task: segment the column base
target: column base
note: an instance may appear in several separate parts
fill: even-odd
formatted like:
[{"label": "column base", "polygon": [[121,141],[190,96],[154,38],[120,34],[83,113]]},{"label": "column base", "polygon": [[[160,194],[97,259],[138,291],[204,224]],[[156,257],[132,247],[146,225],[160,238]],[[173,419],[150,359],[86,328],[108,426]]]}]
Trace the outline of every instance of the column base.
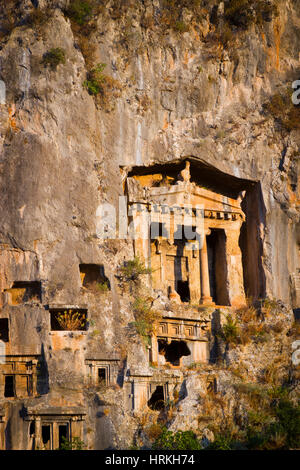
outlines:
[{"label": "column base", "polygon": [[203,305],[213,305],[211,306],[215,305],[215,303],[212,298],[213,297],[202,297],[200,300],[200,304]]}]

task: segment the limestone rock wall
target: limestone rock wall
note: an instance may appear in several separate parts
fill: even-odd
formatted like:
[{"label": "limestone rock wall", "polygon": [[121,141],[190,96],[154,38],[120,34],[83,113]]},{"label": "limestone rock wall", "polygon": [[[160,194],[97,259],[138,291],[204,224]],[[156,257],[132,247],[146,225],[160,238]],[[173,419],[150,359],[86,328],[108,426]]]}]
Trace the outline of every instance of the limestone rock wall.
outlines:
[{"label": "limestone rock wall", "polygon": [[[0,78],[6,85],[6,95],[0,106],[0,243],[0,288],[2,293],[16,281],[42,281],[42,298],[40,303],[13,307],[2,302],[1,318],[8,318],[11,335],[10,354],[43,354],[47,365],[49,394],[43,392],[37,400],[43,404],[78,405],[84,401],[85,354],[108,356],[116,351],[122,359],[123,373],[138,366],[141,370],[148,368],[148,352],[138,337],[133,340],[128,336],[128,324],[134,320],[130,296],[120,290],[116,276],[118,266],[134,255],[132,241],[99,242],[96,235],[96,210],[100,203],[107,202],[117,205],[119,196],[123,194],[124,173],[119,168],[161,163],[193,156],[230,175],[258,183],[255,192],[245,202],[248,218],[248,237],[244,242],[250,257],[251,247],[257,244],[256,259],[246,259],[244,276],[257,298],[264,294],[297,309],[293,277],[300,269],[299,251],[300,189],[299,164],[299,129],[283,131],[274,117],[265,112],[264,104],[281,90],[291,89],[291,83],[299,77],[299,2],[288,0],[279,2],[279,15],[260,26],[252,24],[246,31],[234,31],[229,48],[212,38],[215,30],[213,2],[204,1],[198,19],[187,7],[182,10],[182,21],[190,26],[188,32],[180,32],[162,26],[163,3],[158,0],[130,1],[118,9],[118,2],[107,1],[91,22],[93,28],[84,33],[63,13],[69,1],[48,1],[24,2],[6,2],[15,27],[1,36]],[[88,396],[88,411],[84,437],[91,448],[130,446],[136,423],[125,407],[127,390],[122,387],[103,400],[99,394]],[[48,306],[52,304],[87,305],[93,328],[80,338],[63,338],[50,330]],[[81,286],[79,264],[102,264],[112,287],[109,293],[93,295],[84,291]],[[115,90],[107,89],[105,99],[99,102],[82,86],[88,71],[98,63],[105,63],[104,75],[114,80]],[[54,70],[42,64],[43,54],[57,47],[64,48],[66,60]],[[7,411],[12,430],[9,448],[25,448],[27,440],[15,426],[16,415]],[[31,24],[27,17],[36,11],[35,2],[48,19]],[[192,379],[188,379],[187,386],[193,388]]]}]

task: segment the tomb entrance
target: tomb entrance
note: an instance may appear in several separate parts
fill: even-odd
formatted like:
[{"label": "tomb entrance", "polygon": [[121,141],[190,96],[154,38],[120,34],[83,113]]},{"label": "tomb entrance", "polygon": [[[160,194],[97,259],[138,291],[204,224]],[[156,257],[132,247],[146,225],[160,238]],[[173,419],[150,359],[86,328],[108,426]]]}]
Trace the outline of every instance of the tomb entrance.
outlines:
[{"label": "tomb entrance", "polygon": [[99,386],[109,386],[117,383],[118,376],[120,365],[120,358],[112,356],[108,358],[88,358],[85,360],[86,368],[86,372],[87,382],[92,385]]},{"label": "tomb entrance", "polygon": [[33,449],[48,450],[56,450],[60,449],[65,440],[71,442],[74,438],[78,438],[81,442],[83,439],[83,421],[84,423],[86,412],[80,407],[49,407],[44,409],[38,408],[28,408],[24,419],[29,422],[28,429],[29,441],[29,447]]},{"label": "tomb entrance", "polygon": [[3,362],[0,365],[0,396],[7,398],[22,398],[35,396],[37,393],[37,368],[40,356],[36,355],[28,356],[6,355]]},{"label": "tomb entrance", "polygon": [[105,274],[104,266],[96,264],[80,264],[79,266],[81,282],[82,283],[82,287],[95,292],[102,292],[110,290],[110,284],[109,280]]},{"label": "tomb entrance", "polygon": [[128,407],[133,411],[139,412],[140,411],[144,411],[147,406],[153,410],[158,411],[164,408],[167,401],[174,399],[173,394],[175,387],[179,384],[180,379],[177,375],[173,375],[171,371],[166,377],[162,377],[161,374],[156,375],[154,374],[143,375],[131,373],[125,380],[125,385],[128,392]]},{"label": "tomb entrance", "polygon": [[174,366],[180,366],[180,361],[181,357],[191,355],[191,352],[187,345],[185,341],[179,340],[173,340],[168,344],[164,339],[158,339],[158,351],[159,355],[161,355],[165,357],[166,362]]},{"label": "tomb entrance", "polygon": [[14,306],[29,302],[41,302],[41,281],[16,281],[12,283],[12,287],[4,290],[7,300],[7,304]]},{"label": "tomb entrance", "polygon": [[207,362],[209,358],[208,335],[210,322],[209,318],[194,320],[188,319],[164,317],[159,323],[155,333],[152,337],[151,344],[151,361],[159,365],[167,365],[172,368],[187,366],[192,363],[203,362]]}]

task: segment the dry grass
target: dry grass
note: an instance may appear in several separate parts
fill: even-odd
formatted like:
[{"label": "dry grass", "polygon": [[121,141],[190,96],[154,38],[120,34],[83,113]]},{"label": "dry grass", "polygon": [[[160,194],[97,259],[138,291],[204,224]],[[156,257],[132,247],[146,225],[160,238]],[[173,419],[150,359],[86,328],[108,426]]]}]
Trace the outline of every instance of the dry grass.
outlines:
[{"label": "dry grass", "polygon": [[162,427],[161,425],[157,423],[154,423],[145,429],[146,435],[147,433],[148,438],[154,441],[161,435],[162,431]]},{"label": "dry grass", "polygon": [[243,395],[247,401],[252,410],[258,411],[269,403],[269,398],[267,393],[267,389],[261,385],[254,383],[239,383],[233,385],[237,393]]},{"label": "dry grass", "polygon": [[289,355],[285,352],[281,352],[281,354],[273,358],[273,360],[268,364],[266,366],[262,372],[262,379],[263,383],[268,384],[275,387],[279,387],[288,380],[289,368],[290,359]]},{"label": "dry grass", "polygon": [[86,65],[87,69],[90,70],[92,69],[94,64],[95,64],[96,58],[96,46],[94,42],[93,42],[87,37],[83,35],[79,35],[77,38],[77,43],[84,58]]},{"label": "dry grass", "polygon": [[280,307],[277,302],[276,300],[267,298],[263,300],[261,307],[261,312],[265,318],[268,318],[271,314],[273,315],[280,312]]},{"label": "dry grass", "polygon": [[289,132],[293,130],[300,129],[300,106],[295,106],[292,102],[291,95],[292,90],[288,89],[274,95],[270,97],[270,100],[264,104],[264,108],[266,113],[273,117],[282,130]]},{"label": "dry grass", "polygon": [[102,281],[96,281],[89,283],[87,287],[89,290],[95,294],[101,294],[108,293],[110,290],[110,285],[108,280],[104,280]]},{"label": "dry grass", "polygon": [[141,337],[148,343],[151,335],[155,332],[157,324],[161,319],[162,317],[161,313],[157,311],[152,308],[152,297],[137,297],[132,305],[133,310],[135,318],[134,326]]},{"label": "dry grass", "polygon": [[[265,324],[264,319],[259,310],[258,310],[248,301],[246,306],[235,309],[235,315],[237,319],[239,327],[239,342],[244,345],[248,344],[252,339],[263,339],[267,338],[266,333],[270,332],[270,328]],[[268,305],[268,312],[271,309]]]},{"label": "dry grass", "polygon": [[34,28],[39,28],[44,25],[48,22],[51,15],[51,11],[50,8],[49,8],[42,10],[38,8],[36,9],[32,9],[34,10],[30,13],[26,19],[27,24],[31,27]]},{"label": "dry grass", "polygon": [[146,112],[150,109],[152,104],[152,100],[150,99],[146,93],[145,93],[140,97],[136,96],[138,103],[139,107],[138,108],[138,112],[143,115]]},{"label": "dry grass", "polygon": [[295,336],[296,338],[300,336],[300,322],[298,321],[294,321],[291,328],[289,333],[291,336]]},{"label": "dry grass", "polygon": [[63,330],[73,331],[74,330],[81,330],[85,328],[86,323],[86,319],[84,314],[79,312],[74,312],[71,310],[67,310],[63,312],[58,312],[56,318],[60,326]]},{"label": "dry grass", "polygon": [[227,369],[233,374],[234,378],[235,377],[244,382],[248,379],[249,379],[249,376],[247,368],[241,363],[239,363],[236,367],[232,366]]}]

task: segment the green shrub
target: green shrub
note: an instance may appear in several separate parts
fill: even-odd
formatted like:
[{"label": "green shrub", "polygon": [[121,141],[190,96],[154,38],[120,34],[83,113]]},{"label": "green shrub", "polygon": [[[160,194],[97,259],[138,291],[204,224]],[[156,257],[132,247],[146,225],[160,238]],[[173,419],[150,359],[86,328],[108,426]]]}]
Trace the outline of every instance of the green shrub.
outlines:
[{"label": "green shrub", "polygon": [[221,335],[226,342],[230,344],[237,344],[239,341],[239,335],[240,333],[237,321],[233,319],[232,315],[228,314],[226,317],[226,323],[223,325]]},{"label": "green shrub", "polygon": [[180,33],[188,32],[189,30],[189,26],[185,23],[182,21],[179,20],[175,22],[173,28],[174,30]]},{"label": "green shrub", "polygon": [[241,447],[241,442],[239,446],[239,442],[235,439],[233,437],[229,431],[225,431],[224,433],[220,433],[215,435],[215,440],[206,447],[206,450],[235,450],[240,447]]},{"label": "green shrub", "polygon": [[68,16],[75,22],[79,25],[83,25],[87,22],[92,18],[94,3],[94,1],[90,0],[72,0],[67,10],[66,11],[67,16]]},{"label": "green shrub", "polygon": [[89,94],[95,96],[98,104],[108,111],[113,109],[112,102],[112,98],[116,98],[120,96],[121,89],[122,89],[121,85],[119,81],[103,73],[104,68],[105,70],[106,64],[104,63],[98,63],[97,66],[90,70],[87,75],[87,79],[83,83],[83,85],[87,90]]},{"label": "green shrub", "polygon": [[215,434],[215,440],[205,449],[212,450],[235,450],[240,449],[259,450],[300,449],[300,406],[292,403],[288,398],[284,398],[274,405],[273,401],[269,400],[264,405],[260,404],[260,408],[256,410],[250,410],[248,413],[248,423],[244,430],[235,435],[226,429]]},{"label": "green shrub", "polygon": [[26,21],[27,24],[32,27],[38,27],[42,26],[47,23],[51,14],[51,12],[49,8],[45,9],[47,10],[42,10],[38,8],[36,8],[27,16]]},{"label": "green shrub", "polygon": [[281,399],[275,407],[272,407],[272,401],[269,405],[268,413],[269,419],[266,415],[264,419],[260,422],[256,421],[253,422],[253,418],[250,416],[249,424],[247,428],[247,447],[250,449],[271,450],[284,449],[298,449],[300,446],[300,405],[295,406],[289,399]]},{"label": "green shrub", "polygon": [[97,291],[99,291],[101,293],[105,293],[109,291],[110,289],[109,283],[108,281],[104,281],[102,282],[98,282],[96,283],[96,287]]},{"label": "green shrub", "polygon": [[197,438],[193,431],[182,431],[180,430],[176,432],[168,431],[167,428],[163,428],[163,430],[159,437],[155,441],[151,449],[160,450],[201,450],[202,446],[200,442]]},{"label": "green shrub", "polygon": [[285,444],[287,448],[298,449],[300,448],[300,403],[296,406],[287,399],[282,399],[279,403],[275,411],[275,413],[278,423],[278,427],[282,434],[286,436],[286,440]]},{"label": "green shrub", "polygon": [[106,64],[104,63],[99,63],[98,65],[91,70],[88,74],[87,80],[85,80],[83,84],[88,91],[90,95],[97,95],[101,90],[105,79],[105,75],[103,73],[104,68],[105,70]]},{"label": "green shrub", "polygon": [[120,268],[121,276],[125,281],[136,281],[139,279],[140,275],[149,274],[152,272],[151,268],[146,268],[144,264],[137,255],[133,260],[129,260],[123,264],[125,265]]},{"label": "green shrub", "polygon": [[73,436],[72,441],[70,441],[64,437],[62,437],[62,443],[60,446],[59,450],[84,450],[86,447],[83,441],[81,441],[79,437],[74,437]]},{"label": "green shrub", "polygon": [[60,48],[53,48],[46,52],[43,56],[42,62],[45,66],[49,65],[52,69],[56,70],[57,66],[60,64],[64,64],[66,60],[65,57],[65,53],[64,49]]}]

